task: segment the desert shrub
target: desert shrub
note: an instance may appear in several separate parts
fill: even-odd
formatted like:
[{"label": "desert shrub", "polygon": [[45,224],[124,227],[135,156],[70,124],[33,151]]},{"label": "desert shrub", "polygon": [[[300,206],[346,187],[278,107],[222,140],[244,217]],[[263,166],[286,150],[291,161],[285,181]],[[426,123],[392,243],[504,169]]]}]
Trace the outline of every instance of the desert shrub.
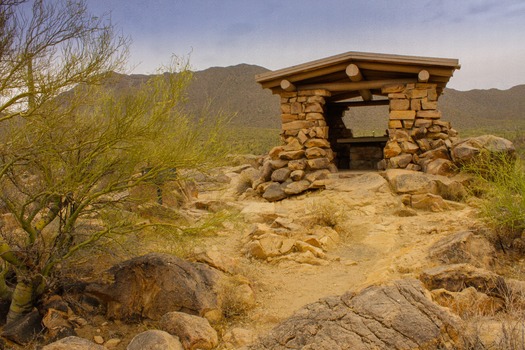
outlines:
[{"label": "desert shrub", "polygon": [[493,230],[500,244],[507,244],[516,238],[518,238],[525,229],[525,175],[523,161],[519,159],[514,159],[502,154],[481,154],[476,160],[464,166],[463,171],[467,172],[473,176],[473,181],[470,186],[470,192],[483,199],[480,209],[480,213],[483,218]]},{"label": "desert shrub", "polygon": [[329,200],[322,200],[324,201],[314,202],[309,206],[308,210],[311,221],[312,226],[318,225],[321,226],[326,226],[334,229],[345,220],[345,212],[343,208],[338,204]]}]

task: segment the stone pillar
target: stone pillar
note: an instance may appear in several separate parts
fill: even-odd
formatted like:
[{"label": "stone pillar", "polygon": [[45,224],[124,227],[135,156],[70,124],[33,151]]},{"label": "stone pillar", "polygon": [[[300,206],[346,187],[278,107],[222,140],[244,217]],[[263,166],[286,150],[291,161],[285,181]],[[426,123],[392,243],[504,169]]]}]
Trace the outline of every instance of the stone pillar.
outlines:
[{"label": "stone pillar", "polygon": [[384,150],[385,159],[383,163],[384,168],[403,168],[411,170],[420,170],[428,173],[439,174],[445,174],[450,173],[454,166],[451,160],[450,150],[452,143],[457,140],[458,132],[451,127],[450,123],[441,120],[442,114],[437,108],[437,97],[436,84],[424,83],[415,83],[411,84],[397,84],[383,87],[382,92],[388,93],[390,109],[389,113],[388,132],[389,139]]},{"label": "stone pillar", "polygon": [[269,156],[263,165],[260,179],[254,184],[254,188],[266,198],[271,201],[282,199],[290,195],[298,194],[312,188],[319,188],[325,186],[321,180],[325,179],[330,171],[337,171],[332,161],[334,157],[328,138],[328,128],[325,118],[325,97],[331,96],[328,90],[304,90],[295,92],[282,92],[281,97],[281,110],[282,130],[281,134],[283,145],[275,147],[269,152]]}]

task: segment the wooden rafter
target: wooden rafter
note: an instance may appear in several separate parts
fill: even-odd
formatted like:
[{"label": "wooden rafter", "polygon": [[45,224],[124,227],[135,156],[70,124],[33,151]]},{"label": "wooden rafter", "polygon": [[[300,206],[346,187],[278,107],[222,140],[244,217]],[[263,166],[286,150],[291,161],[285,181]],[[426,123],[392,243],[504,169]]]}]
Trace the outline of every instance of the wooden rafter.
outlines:
[{"label": "wooden rafter", "polygon": [[[358,82],[363,80],[363,76],[357,65],[353,64],[349,64],[346,68],[345,72],[348,76],[352,82]],[[368,89],[360,89],[359,92],[364,102],[365,101],[371,101],[373,97],[372,92]]]}]

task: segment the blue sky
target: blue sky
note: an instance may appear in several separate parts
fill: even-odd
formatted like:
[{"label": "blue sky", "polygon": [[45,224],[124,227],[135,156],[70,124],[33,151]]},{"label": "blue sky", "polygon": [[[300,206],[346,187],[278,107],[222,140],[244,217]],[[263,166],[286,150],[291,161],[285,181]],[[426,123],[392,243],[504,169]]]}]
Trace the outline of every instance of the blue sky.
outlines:
[{"label": "blue sky", "polygon": [[452,58],[458,58],[463,68],[455,73],[448,86],[460,90],[497,88],[506,89],[519,84],[525,84],[525,0],[258,0],[87,0],[90,11],[96,15],[110,13],[112,21],[125,34],[132,38],[130,63],[134,68],[133,73],[152,73],[162,64],[168,62],[172,54],[183,56],[190,54],[191,69],[200,70],[215,66],[227,66],[245,63],[258,65],[274,70],[349,51],[372,52]]}]

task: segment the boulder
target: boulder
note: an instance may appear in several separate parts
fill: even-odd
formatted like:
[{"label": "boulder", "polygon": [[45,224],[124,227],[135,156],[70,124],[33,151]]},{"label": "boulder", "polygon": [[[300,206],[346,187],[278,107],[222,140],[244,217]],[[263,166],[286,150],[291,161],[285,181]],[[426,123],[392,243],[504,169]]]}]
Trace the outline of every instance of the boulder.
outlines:
[{"label": "boulder", "polygon": [[468,264],[454,264],[450,265],[444,265],[425,270],[420,274],[419,278],[423,283],[427,289],[431,290],[438,289],[445,289],[452,292],[459,292],[466,288],[471,287],[490,296],[500,297],[502,299],[509,295],[509,288],[504,278],[494,273],[484,269],[478,268]]},{"label": "boulder", "polygon": [[119,263],[110,269],[108,273],[113,276],[113,283],[94,283],[86,286],[86,292],[100,298],[107,306],[107,317],[111,319],[138,319],[142,318],[159,319],[167,312],[174,311],[182,311],[202,316],[216,314],[220,309],[218,298],[219,284],[222,277],[221,273],[205,264],[189,262],[168,254],[152,253]]},{"label": "boulder", "polygon": [[482,135],[484,136],[473,137],[462,140],[455,144],[454,144],[451,152],[454,162],[458,164],[465,164],[470,162],[475,159],[478,155],[484,151],[490,154],[505,155],[505,156],[514,157],[516,151],[514,145],[509,140],[491,135]]},{"label": "boulder", "polygon": [[268,201],[272,202],[281,200],[287,197],[287,196],[282,187],[279,183],[275,182],[273,182],[268,186],[267,186],[262,196]]},{"label": "boulder", "polygon": [[451,235],[440,240],[431,246],[429,250],[429,257],[442,263],[449,264],[468,263],[477,267],[489,267],[494,266],[496,258],[496,252],[493,246],[489,243],[487,239],[481,236],[477,235],[470,231],[462,231]]},{"label": "boulder", "polygon": [[433,193],[437,193],[437,188],[435,183],[425,174],[420,172],[400,169],[388,169],[385,173],[386,178],[390,184],[394,192],[400,194],[406,193],[410,194]]},{"label": "boulder", "polygon": [[425,193],[421,194],[412,194],[410,203],[413,209],[417,209],[430,211],[437,212],[444,211],[448,209],[448,205],[441,196],[429,193]]},{"label": "boulder", "polygon": [[463,317],[483,316],[486,315],[490,316],[499,311],[503,310],[505,305],[502,299],[488,296],[487,294],[478,291],[473,287],[469,287],[459,292],[451,292],[444,289],[436,289],[431,292],[433,300],[440,305],[451,309],[455,313]]},{"label": "boulder", "polygon": [[134,337],[125,350],[185,350],[177,337],[172,335],[167,332],[160,330],[149,330],[139,334]]},{"label": "boulder", "polygon": [[160,328],[165,331],[179,338],[185,350],[192,350],[199,349],[206,350],[215,348],[218,344],[218,336],[216,331],[212,328],[207,319],[179,312],[169,312],[162,317],[160,321]]},{"label": "boulder", "polygon": [[456,172],[457,168],[453,162],[448,159],[438,158],[425,162],[421,162],[422,166],[423,164],[422,170],[426,173],[436,175],[440,175],[445,176],[452,175]]},{"label": "boulder", "polygon": [[[43,347],[42,350],[107,350],[107,348],[103,346],[82,338],[74,336],[63,338],[55,342],[49,344]],[[157,348],[140,348],[144,350],[149,349],[153,350]],[[172,350],[180,350],[175,348]],[[127,348],[131,350],[135,350],[133,349]]]},{"label": "boulder", "polygon": [[328,297],[306,306],[299,310],[292,316],[274,328],[271,332],[249,348],[255,350],[270,349],[274,350],[297,349],[436,349],[455,349],[462,348],[459,337],[461,321],[446,309],[432,302],[419,281],[408,279],[394,282],[385,286],[371,286],[358,293],[349,292],[341,296]]}]

